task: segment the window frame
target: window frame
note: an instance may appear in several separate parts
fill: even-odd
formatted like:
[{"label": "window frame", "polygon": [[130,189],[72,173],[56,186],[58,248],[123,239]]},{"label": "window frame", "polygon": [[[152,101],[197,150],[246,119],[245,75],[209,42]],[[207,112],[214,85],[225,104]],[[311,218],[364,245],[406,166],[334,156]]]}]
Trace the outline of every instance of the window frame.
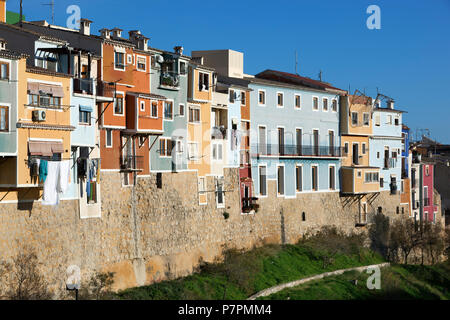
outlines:
[{"label": "window frame", "polygon": [[[212,162],[219,162],[223,161],[223,149],[224,151],[223,143],[218,141],[215,141],[211,143],[211,156]],[[218,157],[219,153],[219,145],[221,150],[220,154],[220,158]],[[214,152],[216,155],[217,156],[214,156]],[[215,152],[214,151],[215,149]]]},{"label": "window frame", "polygon": [[[364,112],[363,115],[363,126],[368,127],[370,126],[370,113]],[[367,116],[367,125],[365,121],[365,119],[366,121],[365,116]]]},{"label": "window frame", "polygon": [[[295,187],[296,193],[300,193],[303,192],[304,188],[303,187],[303,164],[296,164],[295,167]],[[300,189],[297,187],[299,187],[298,184],[299,179],[298,178],[298,169],[300,169]]]},{"label": "window frame", "polygon": [[[267,175],[268,177],[267,170],[267,164],[258,164],[258,194],[260,198],[267,198],[268,196],[268,182]],[[265,169],[265,184],[264,188],[265,194],[261,194],[261,185],[262,187],[261,180],[261,168],[264,167]]]},{"label": "window frame", "polygon": [[[328,112],[329,110],[329,98],[327,97],[322,97],[322,111],[324,112]],[[326,100],[326,104],[325,103]],[[326,109],[325,107],[326,106]]]},{"label": "window frame", "polygon": [[[185,104],[181,103],[179,105],[179,115],[180,117],[184,117],[185,115]],[[183,112],[180,111],[184,110],[183,111]]]},{"label": "window frame", "polygon": [[[164,121],[173,121],[174,119],[174,101],[172,100],[165,100],[163,104],[163,111]],[[166,116],[166,105],[167,105],[170,104],[171,106],[171,116],[170,118]]]},{"label": "window frame", "polygon": [[[159,105],[158,101],[154,100],[151,100],[150,105],[150,117],[156,119],[158,118],[158,111]],[[156,115],[154,115],[153,110],[154,110],[153,108],[156,104]]]},{"label": "window frame", "polygon": [[[114,104],[113,113],[114,116],[125,116],[125,105],[124,107],[125,99],[125,95],[121,92],[116,92],[116,96],[114,100]],[[116,108],[118,100],[121,100],[121,108],[122,112],[120,113],[116,112]]]},{"label": "window frame", "polygon": [[[277,171],[277,197],[285,197],[286,193],[286,170],[285,165],[284,163],[280,163],[276,165]],[[282,168],[283,168],[283,193],[280,193],[279,186],[280,182],[279,180],[280,178],[279,173],[279,169]]]},{"label": "window frame", "polygon": [[[0,61],[0,80],[9,80],[10,78],[10,63],[2,61]],[[6,66],[6,78],[3,78],[2,75],[1,68],[3,68],[3,66]]]},{"label": "window frame", "polygon": [[[330,191],[336,191],[336,180],[337,182],[336,173],[336,165],[334,164],[329,164],[328,169],[328,187]],[[333,179],[333,186],[331,186],[331,177],[330,172],[332,167],[333,169],[334,176]]]},{"label": "window frame", "polygon": [[146,102],[145,100],[140,100],[139,104],[140,106],[140,110],[141,112],[145,112],[145,108]]},{"label": "window frame", "polygon": [[[187,142],[188,152],[188,160],[191,161],[198,161],[200,159],[199,154],[199,142],[195,141],[189,141]],[[191,150],[190,146],[192,145],[194,145],[196,146],[195,151],[196,151],[196,155],[195,157],[191,157]]]},{"label": "window frame", "polygon": [[[357,127],[359,122],[358,112],[354,111],[352,111],[351,114],[351,126],[353,127]],[[354,123],[354,120],[353,115],[356,115],[356,123]]]},{"label": "window frame", "polygon": [[[332,99],[331,108],[331,112],[336,112],[337,114],[338,110],[338,102],[336,98],[334,98]],[[334,107],[335,105],[335,109]]]},{"label": "window frame", "polygon": [[[266,90],[262,89],[258,89],[258,106],[266,106]],[[264,102],[262,103],[260,103],[260,96],[261,92],[263,94],[263,98]]]},{"label": "window frame", "polygon": [[[190,105],[189,108],[188,123],[193,124],[201,124],[201,110],[200,106],[194,105]],[[198,120],[195,120],[195,116],[194,118],[195,113],[193,111],[192,115],[193,117],[191,121],[191,110],[198,110]]]},{"label": "window frame", "polygon": [[[276,95],[277,103],[277,108],[284,108],[284,93],[285,92],[277,91]],[[281,97],[281,105],[279,102],[279,97]]]},{"label": "window frame", "polygon": [[[113,138],[112,129],[106,129],[105,132],[105,148],[113,148]],[[111,142],[109,146],[108,144],[108,134],[109,134],[111,138],[110,141]]]},{"label": "window frame", "polygon": [[[301,105],[302,99],[301,94],[294,94],[294,109],[297,110],[301,110]],[[299,100],[299,105],[297,105],[297,97]]]},{"label": "window frame", "polygon": [[[82,125],[86,125],[90,126],[91,124],[92,117],[92,113],[88,111],[85,111],[79,110],[79,124]],[[84,117],[82,118],[83,115],[87,115],[86,116],[86,122],[82,121],[83,120],[85,120]]]},{"label": "window frame", "polygon": [[[10,127],[10,123],[9,116],[10,110],[9,112],[10,107],[5,105],[0,105],[0,110],[6,110],[4,111],[5,117],[5,129],[1,129],[0,127],[0,132],[5,133],[5,132],[9,132]],[[0,113],[1,115],[1,111]]]},{"label": "window frame", "polygon": [[[318,112],[320,108],[319,105],[319,97],[317,96],[312,96],[312,111]],[[317,101],[317,108],[315,108],[315,103],[313,102]]]},{"label": "window frame", "polygon": [[[142,72],[146,72],[147,70],[147,57],[145,56],[140,55],[136,55],[136,67],[137,71]],[[144,68],[140,68],[139,65],[139,61],[140,59],[144,59]]]},{"label": "window frame", "polygon": [[[122,52],[121,52],[114,50],[114,70],[120,71],[124,71],[126,70],[126,66],[125,62],[126,56],[125,58],[126,53]],[[122,64],[119,64],[117,60],[118,56],[117,57],[118,53],[120,55],[122,55]]]}]

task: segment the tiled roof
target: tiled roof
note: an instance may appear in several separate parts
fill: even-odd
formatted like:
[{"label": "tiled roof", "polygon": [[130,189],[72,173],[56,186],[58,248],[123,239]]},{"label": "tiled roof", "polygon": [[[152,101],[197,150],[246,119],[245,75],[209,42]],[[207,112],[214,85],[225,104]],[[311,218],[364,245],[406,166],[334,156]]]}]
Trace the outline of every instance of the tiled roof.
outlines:
[{"label": "tiled roof", "polygon": [[43,74],[55,76],[70,78],[72,77],[72,75],[64,73],[57,72],[53,71],[43,68],[32,66],[27,65],[26,69],[26,73],[27,72],[39,74]]},{"label": "tiled roof", "polygon": [[346,91],[332,86],[330,84],[295,74],[279,71],[269,69],[255,75],[255,78],[265,79],[275,81],[287,83],[297,85],[302,85],[308,87],[325,90],[336,90],[344,92]]},{"label": "tiled roof", "polygon": [[245,87],[247,88],[250,81],[248,80],[238,78],[230,77],[218,74],[217,78],[218,82],[222,83],[226,85],[230,85],[233,86],[233,85],[241,87]]},{"label": "tiled roof", "polygon": [[67,41],[54,37],[46,35],[45,34],[29,30],[29,29],[22,28],[16,25],[6,24],[7,23],[0,22],[0,27],[2,27],[12,29],[19,32],[25,33],[36,36],[43,40],[45,40],[62,43],[63,44],[67,43]]},{"label": "tiled roof", "polygon": [[6,58],[9,59],[14,59],[14,60],[22,58],[28,58],[28,55],[19,53],[9,50],[1,50],[0,53],[0,57]]}]

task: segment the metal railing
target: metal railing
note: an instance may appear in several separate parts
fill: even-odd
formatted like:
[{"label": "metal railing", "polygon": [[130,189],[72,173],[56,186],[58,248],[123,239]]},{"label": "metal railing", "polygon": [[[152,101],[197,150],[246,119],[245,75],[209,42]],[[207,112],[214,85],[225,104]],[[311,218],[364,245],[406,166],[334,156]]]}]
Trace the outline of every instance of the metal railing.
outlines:
[{"label": "metal railing", "polygon": [[180,78],[179,73],[166,71],[167,72],[162,72],[160,78],[160,85],[163,86],[169,87],[178,88],[180,84]]},{"label": "metal railing", "polygon": [[274,156],[291,156],[295,157],[306,156],[316,156],[341,157],[345,154],[343,147],[331,146],[321,146],[299,145],[291,145],[269,144],[254,144],[251,148],[253,154],[261,155]]},{"label": "metal railing", "polygon": [[73,88],[74,92],[78,93],[93,94],[93,87],[94,89],[93,83],[94,83],[93,79],[84,79],[77,78],[73,79]]},{"label": "metal railing", "polygon": [[115,87],[114,83],[105,82],[100,80],[98,80],[97,83],[97,96],[108,97],[112,98],[114,97]]},{"label": "metal railing", "polygon": [[139,169],[143,169],[143,156],[132,156],[128,155],[120,158],[121,164],[121,169],[128,170]]}]

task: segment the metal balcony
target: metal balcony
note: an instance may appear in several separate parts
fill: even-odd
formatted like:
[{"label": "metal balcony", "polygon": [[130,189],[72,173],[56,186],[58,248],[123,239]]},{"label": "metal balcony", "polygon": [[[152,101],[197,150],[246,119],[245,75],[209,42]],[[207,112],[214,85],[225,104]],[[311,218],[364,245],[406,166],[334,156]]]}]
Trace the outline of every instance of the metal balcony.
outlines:
[{"label": "metal balcony", "polygon": [[256,144],[252,146],[252,153],[261,156],[273,156],[296,157],[307,157],[311,156],[318,157],[342,157],[344,154],[344,147],[328,146],[317,146],[295,145],[266,144]]},{"label": "metal balcony", "polygon": [[77,78],[73,79],[73,89],[75,93],[80,93],[92,95],[94,91],[93,89],[94,87],[94,83],[93,79],[84,79]]},{"label": "metal balcony", "polygon": [[160,78],[160,86],[163,87],[167,88],[178,89],[180,85],[180,78],[179,73],[166,71],[167,72],[162,72]]}]

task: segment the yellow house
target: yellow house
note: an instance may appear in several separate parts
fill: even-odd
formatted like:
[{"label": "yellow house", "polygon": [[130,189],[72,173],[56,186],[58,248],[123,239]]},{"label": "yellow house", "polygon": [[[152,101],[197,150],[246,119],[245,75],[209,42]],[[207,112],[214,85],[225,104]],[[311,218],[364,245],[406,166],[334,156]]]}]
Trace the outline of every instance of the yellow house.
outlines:
[{"label": "yellow house", "polygon": [[18,201],[37,200],[41,197],[43,184],[39,182],[38,174],[33,163],[35,159],[58,160],[70,159],[70,153],[71,147],[70,134],[75,128],[70,125],[70,86],[71,76],[36,67],[26,66],[25,61],[19,65],[19,72],[17,114],[17,121],[14,125],[17,130],[18,147],[17,152],[15,174],[15,187],[8,190],[0,191],[0,201]]},{"label": "yellow house", "polygon": [[360,223],[366,223],[366,217],[368,209],[368,203],[371,199],[366,195],[379,192],[380,188],[380,168],[369,166],[369,138],[372,134],[372,128],[373,124],[372,117],[372,113],[373,105],[372,98],[361,95],[348,95],[341,97],[340,123],[341,139],[341,143],[344,150],[344,158],[342,159],[341,176],[341,193],[345,195],[354,195],[359,197],[360,209]]},{"label": "yellow house", "polygon": [[188,83],[188,120],[187,131],[188,153],[188,169],[197,171],[199,187],[198,186],[199,198],[199,203],[203,205],[207,203],[207,183],[206,176],[211,173],[211,160],[213,156],[211,146],[211,109],[213,81],[213,69],[192,61],[189,68]]}]

